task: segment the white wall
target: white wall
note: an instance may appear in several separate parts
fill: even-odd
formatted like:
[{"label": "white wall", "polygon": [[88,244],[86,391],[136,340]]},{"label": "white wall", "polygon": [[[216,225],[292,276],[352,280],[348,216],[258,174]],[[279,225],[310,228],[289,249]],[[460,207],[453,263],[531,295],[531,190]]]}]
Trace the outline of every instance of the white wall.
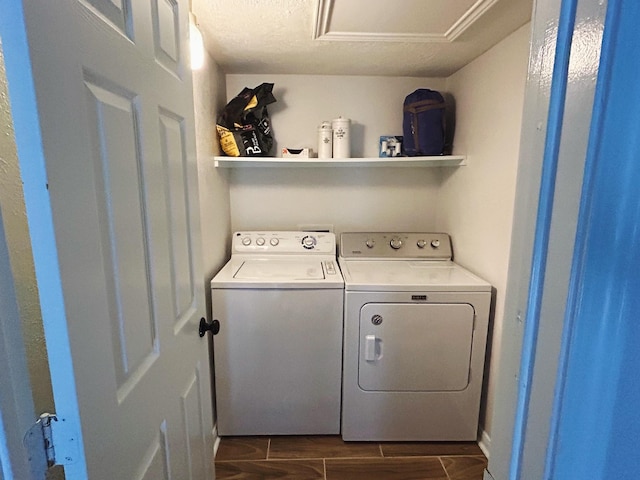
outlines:
[{"label": "white wall", "polygon": [[234,230],[261,229],[296,229],[303,225],[332,225],[336,233],[344,231],[363,231],[396,230],[400,231],[429,230],[434,228],[438,185],[436,172],[412,168],[395,170],[387,168],[379,169],[354,168],[318,169],[288,171],[268,169],[233,172],[231,185],[232,225]]},{"label": "white wall", "polygon": [[484,414],[492,411],[497,373],[504,308],[504,294],[506,288],[522,116],[529,47],[530,25],[527,24],[448,79],[447,86],[456,103],[456,124],[454,153],[466,153],[468,166],[445,172],[438,201],[437,229],[448,232],[453,236],[455,260],[489,281],[495,287],[495,302],[489,376],[485,380],[485,398],[481,422],[487,435],[483,441],[489,442],[492,416]]},{"label": "white wall", "polygon": [[[233,230],[254,229],[297,229],[301,224],[333,225],[336,232],[351,230],[429,230],[434,228],[440,169],[397,168],[347,168],[333,167],[306,169],[235,169],[230,172],[231,216]],[[445,80],[402,77],[317,76],[297,75],[227,75],[227,94],[229,101],[245,87],[254,87],[264,82],[275,83],[274,92],[277,102],[269,107],[277,147],[311,147],[317,151],[317,127],[323,121],[343,116],[352,119],[352,157],[377,156],[379,135],[402,135],[402,104],[405,96],[418,88],[444,89]]]},{"label": "white wall", "polygon": [[228,259],[231,233],[230,226],[228,171],[215,168],[211,157],[220,153],[215,131],[215,118],[226,103],[226,91],[224,75],[213,59],[207,55],[204,69],[193,72],[194,107],[198,164],[199,196],[200,200],[204,282],[207,293],[208,313],[210,309],[210,289],[209,282]]}]

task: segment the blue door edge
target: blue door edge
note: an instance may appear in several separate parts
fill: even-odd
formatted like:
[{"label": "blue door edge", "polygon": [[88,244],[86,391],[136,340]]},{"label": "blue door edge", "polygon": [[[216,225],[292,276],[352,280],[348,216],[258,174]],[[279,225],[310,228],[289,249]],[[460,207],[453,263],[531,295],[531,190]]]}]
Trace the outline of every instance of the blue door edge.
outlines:
[{"label": "blue door edge", "polygon": [[589,228],[591,222],[593,185],[600,152],[600,137],[597,133],[602,131],[605,118],[605,108],[610,91],[611,74],[615,52],[615,34],[618,30],[621,12],[617,0],[608,0],[605,21],[605,27],[602,42],[600,61],[593,108],[579,209],[565,315],[563,321],[563,327],[550,426],[550,431],[545,461],[544,479],[554,479],[557,459],[560,447],[559,441],[565,390],[568,374],[568,367],[572,346],[572,340],[578,314]]},{"label": "blue door edge", "polygon": [[568,78],[569,60],[571,51],[577,6],[577,0],[565,0],[561,5],[551,87],[547,129],[544,150],[538,208],[535,227],[530,279],[518,384],[518,396],[515,415],[513,441],[509,473],[509,480],[520,479],[526,432],[526,428],[533,375],[543,293],[557,170]]}]

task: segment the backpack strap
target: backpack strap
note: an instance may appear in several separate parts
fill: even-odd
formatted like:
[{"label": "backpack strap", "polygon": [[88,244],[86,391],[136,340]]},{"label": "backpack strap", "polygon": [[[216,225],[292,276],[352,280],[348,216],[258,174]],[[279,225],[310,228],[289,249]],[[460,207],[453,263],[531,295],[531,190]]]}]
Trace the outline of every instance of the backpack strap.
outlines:
[{"label": "backpack strap", "polygon": [[445,103],[440,101],[431,99],[413,102],[404,105],[403,111],[413,113],[418,113],[426,111],[433,109],[438,109],[445,108]]}]

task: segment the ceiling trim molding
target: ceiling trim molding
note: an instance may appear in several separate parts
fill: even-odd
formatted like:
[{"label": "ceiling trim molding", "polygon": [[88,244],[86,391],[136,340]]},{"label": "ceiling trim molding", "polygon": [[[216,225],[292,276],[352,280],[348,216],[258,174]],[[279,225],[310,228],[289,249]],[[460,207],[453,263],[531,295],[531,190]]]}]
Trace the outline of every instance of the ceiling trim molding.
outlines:
[{"label": "ceiling trim molding", "polygon": [[449,28],[445,34],[446,38],[450,41],[454,41],[456,39],[463,33],[499,0],[479,0],[469,9],[455,22],[453,26]]},{"label": "ceiling trim molding", "polygon": [[381,42],[403,42],[418,43],[451,42],[444,34],[410,34],[388,33],[360,32],[328,32],[314,38],[317,40],[324,41],[355,41],[370,42],[374,41]]},{"label": "ceiling trim molding", "polygon": [[334,0],[318,0],[313,36],[312,39],[323,41],[357,41],[404,42],[425,43],[452,42],[465,32],[470,26],[495,4],[499,0],[478,0],[443,34],[426,33],[422,34],[412,33],[387,33],[365,32],[330,32],[330,21],[333,9]]},{"label": "ceiling trim molding", "polygon": [[313,35],[313,39],[320,39],[327,34],[328,30],[328,22],[331,15],[333,4],[333,0],[318,0],[316,12],[315,25]]}]

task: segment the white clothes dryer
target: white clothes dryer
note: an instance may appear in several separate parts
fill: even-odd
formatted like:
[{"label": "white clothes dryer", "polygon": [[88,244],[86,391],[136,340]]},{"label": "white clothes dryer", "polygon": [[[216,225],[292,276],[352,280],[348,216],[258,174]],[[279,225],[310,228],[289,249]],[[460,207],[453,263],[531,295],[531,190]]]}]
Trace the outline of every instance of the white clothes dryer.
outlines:
[{"label": "white clothes dryer", "polygon": [[345,281],[345,312],[342,422],[343,440],[400,441],[453,441],[476,440],[478,424],[491,293],[491,285],[453,262],[450,236],[442,233],[343,233],[341,237],[339,262]]},{"label": "white clothes dryer", "polygon": [[277,232],[238,232],[233,235],[231,259],[211,281],[213,315],[220,321],[220,331],[214,338],[215,385],[218,434],[224,435],[335,434],[340,431],[340,405],[342,348],[343,280],[336,262],[336,242],[334,233]]}]

